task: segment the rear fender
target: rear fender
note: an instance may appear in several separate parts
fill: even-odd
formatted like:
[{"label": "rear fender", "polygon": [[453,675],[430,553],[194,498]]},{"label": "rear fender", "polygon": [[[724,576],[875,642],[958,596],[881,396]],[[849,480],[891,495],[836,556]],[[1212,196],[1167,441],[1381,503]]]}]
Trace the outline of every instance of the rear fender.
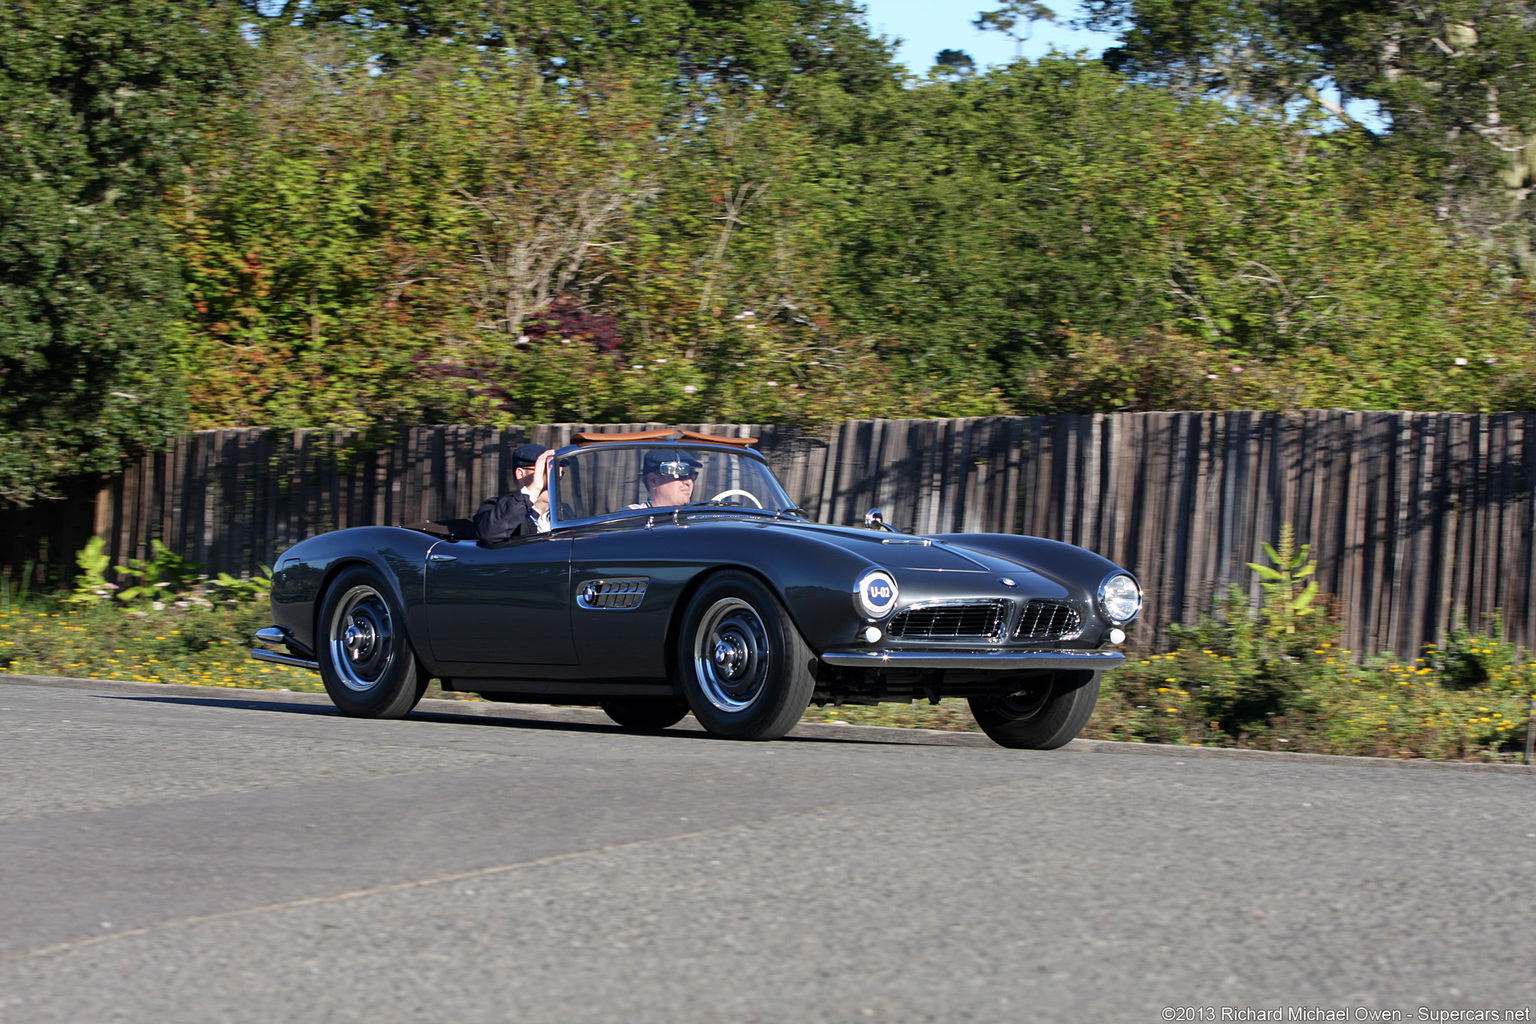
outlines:
[{"label": "rear fender", "polygon": [[273,577],[272,606],[274,622],[292,637],[295,645],[316,653],[320,640],[319,609],[337,575],[354,566],[367,566],[373,569],[405,615],[407,630],[417,652],[425,647],[426,631],[423,578],[426,553],[440,541],[427,535],[396,528],[378,527],[339,531],[302,542],[279,557]]}]

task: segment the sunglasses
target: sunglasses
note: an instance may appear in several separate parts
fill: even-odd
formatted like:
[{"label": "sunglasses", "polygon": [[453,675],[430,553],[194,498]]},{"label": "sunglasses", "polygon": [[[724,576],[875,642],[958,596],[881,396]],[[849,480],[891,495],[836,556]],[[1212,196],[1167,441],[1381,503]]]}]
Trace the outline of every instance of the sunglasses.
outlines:
[{"label": "sunglasses", "polygon": [[694,467],[687,463],[679,461],[669,461],[660,463],[654,471],[661,475],[667,476],[677,480],[686,479],[691,480],[697,478],[698,472]]}]

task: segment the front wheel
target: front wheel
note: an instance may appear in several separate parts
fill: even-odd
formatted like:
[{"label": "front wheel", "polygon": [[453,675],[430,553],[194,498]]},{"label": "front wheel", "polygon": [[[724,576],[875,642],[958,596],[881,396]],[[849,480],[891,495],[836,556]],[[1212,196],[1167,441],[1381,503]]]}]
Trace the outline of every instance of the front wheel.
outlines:
[{"label": "front wheel", "polygon": [[1056,749],[1075,738],[1087,723],[1096,705],[1102,672],[1064,672],[1043,679],[1035,686],[1001,697],[971,697],[969,703],[973,716],[984,732],[1000,746],[1017,749]]},{"label": "front wheel", "polygon": [[319,669],[326,691],[339,710],[351,717],[402,718],[419,702],[428,682],[406,634],[402,613],[378,572],[369,566],[356,566],[340,573],[327,590],[320,611]]},{"label": "front wheel", "polygon": [[791,730],[806,710],[814,689],[814,658],[775,594],[756,577],[740,572],[721,572],[707,579],[691,599],[678,634],[677,664],[685,697],[697,720],[710,733],[727,738],[755,740],[776,739]]}]

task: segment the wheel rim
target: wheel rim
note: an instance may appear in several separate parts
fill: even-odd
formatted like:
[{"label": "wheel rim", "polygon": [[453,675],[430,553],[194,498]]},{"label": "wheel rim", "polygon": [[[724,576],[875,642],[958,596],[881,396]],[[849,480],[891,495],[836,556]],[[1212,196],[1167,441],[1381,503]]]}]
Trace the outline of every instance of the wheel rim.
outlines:
[{"label": "wheel rim", "polygon": [[750,707],[763,693],[769,678],[771,651],[764,622],[752,605],[736,598],[726,598],[716,602],[708,609],[696,632],[693,653],[694,671],[704,697],[716,708],[727,713],[740,712]]},{"label": "wheel rim", "polygon": [[330,660],[342,685],[353,692],[366,692],[379,684],[391,667],[396,649],[392,619],[386,599],[375,589],[364,584],[349,589],[338,602],[332,617],[328,634]]}]

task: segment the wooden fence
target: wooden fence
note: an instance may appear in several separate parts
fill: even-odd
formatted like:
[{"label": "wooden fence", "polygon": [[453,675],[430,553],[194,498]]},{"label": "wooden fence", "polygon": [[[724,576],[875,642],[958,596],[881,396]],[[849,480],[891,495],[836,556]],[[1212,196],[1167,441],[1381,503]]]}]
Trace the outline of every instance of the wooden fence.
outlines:
[{"label": "wooden fence", "polygon": [[[1346,648],[1413,655],[1458,620],[1480,627],[1486,614],[1501,611],[1510,640],[1536,646],[1532,496],[1536,488],[1536,415],[1311,411],[1303,413],[1164,413],[847,422],[821,435],[770,425],[692,425],[713,432],[756,437],[789,492],[820,522],[855,523],[875,505],[902,530],[1024,532],[1090,547],[1138,573],[1149,604],[1132,638],[1143,647],[1161,646],[1169,623],[1193,620],[1233,583],[1257,595],[1255,575],[1246,567],[1289,521],[1318,558],[1320,588],[1333,596],[1347,627]],[[522,431],[456,427],[418,427],[388,447],[371,448],[358,437],[323,431],[222,430],[191,434],[127,467],[94,496],[93,532],[108,541],[114,563],[145,555],[153,538],[213,570],[248,572],[306,536],[343,527],[468,515],[483,498],[509,489],[511,449],[529,439],[556,447],[581,429],[633,430],[660,424],[561,425]],[[67,578],[66,555],[83,543],[82,495],[74,500],[74,523],[45,509],[0,514],[0,566],[14,571],[45,542]]]}]

